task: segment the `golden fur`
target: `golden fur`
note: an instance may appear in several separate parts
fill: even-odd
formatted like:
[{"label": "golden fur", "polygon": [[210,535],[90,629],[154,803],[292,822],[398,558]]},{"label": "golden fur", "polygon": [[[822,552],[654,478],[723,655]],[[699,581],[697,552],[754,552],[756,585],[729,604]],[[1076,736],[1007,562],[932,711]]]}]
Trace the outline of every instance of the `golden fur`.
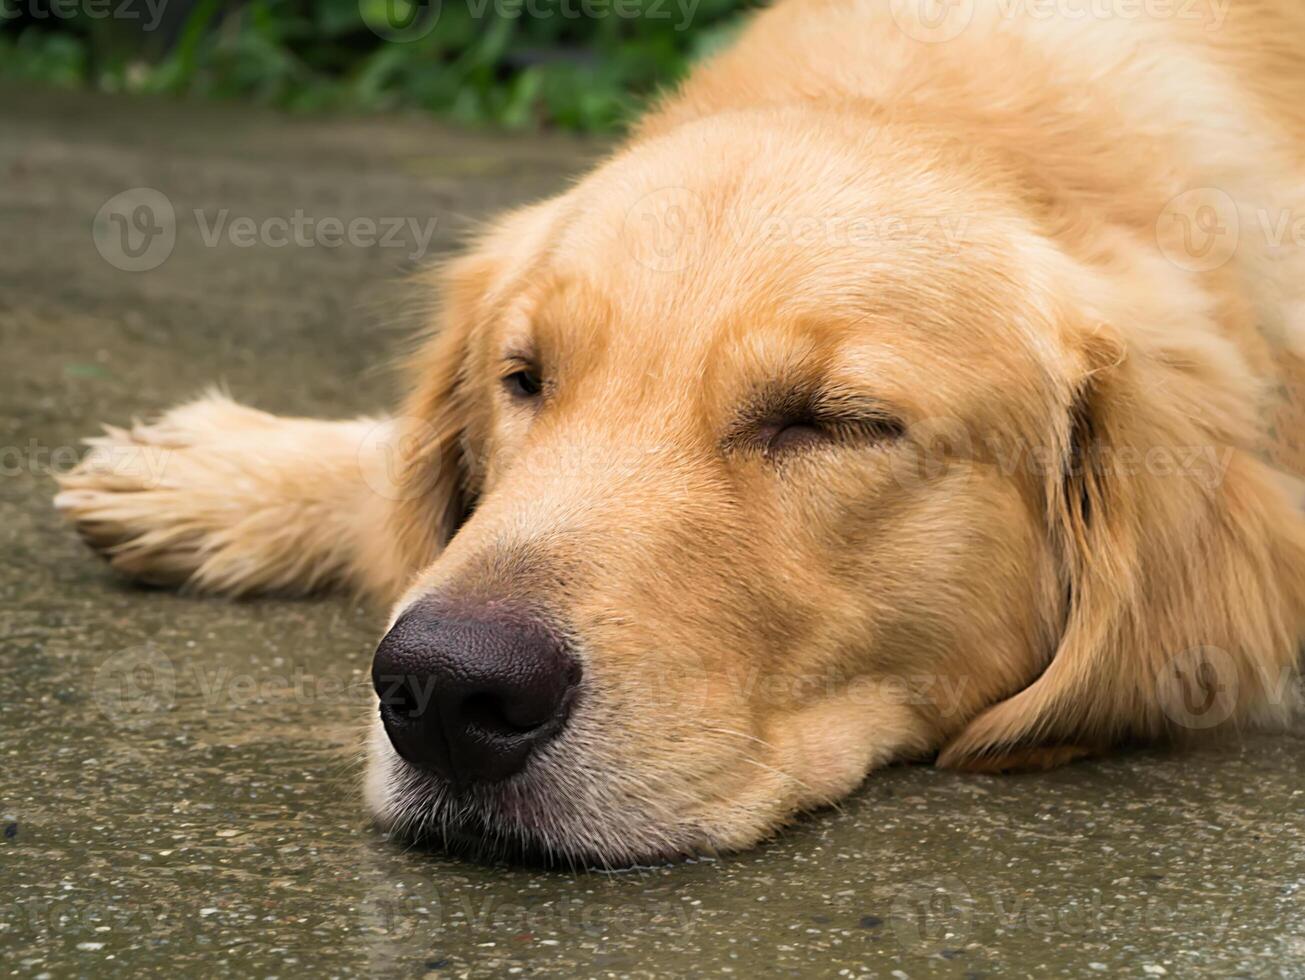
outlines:
[{"label": "golden fur", "polygon": [[[88,540],[128,574],[232,595],[350,585],[402,608],[426,593],[533,603],[562,619],[585,665],[586,695],[568,729],[507,787],[457,799],[400,761],[375,727],[367,797],[380,822],[415,830],[473,816],[492,832],[561,854],[610,861],[751,845],[800,810],[841,798],[878,765],[917,757],[984,770],[1052,764],[1123,741],[1281,723],[1295,710],[1297,650],[1305,630],[1305,526],[1299,509],[1305,394],[1305,248],[1292,224],[1305,217],[1305,19],[1297,0],[1071,6],[1094,16],[1047,15],[1048,3],[788,0],[757,17],[743,36],[641,122],[626,146],[566,193],[504,217],[440,274],[438,327],[412,365],[413,393],[393,419],[329,423],[270,417],[212,394],[133,431],[110,430],[57,498]],[[545,385],[533,400],[505,393],[502,377],[528,364]],[[132,454],[167,450],[157,471]]]}]

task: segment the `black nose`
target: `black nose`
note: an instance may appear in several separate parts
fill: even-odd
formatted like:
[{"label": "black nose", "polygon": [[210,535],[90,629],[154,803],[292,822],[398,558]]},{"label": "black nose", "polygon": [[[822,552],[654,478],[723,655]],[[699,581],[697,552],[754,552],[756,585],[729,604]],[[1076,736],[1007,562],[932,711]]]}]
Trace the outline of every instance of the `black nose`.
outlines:
[{"label": "black nose", "polygon": [[532,751],[558,733],[564,727],[581,671],[557,637],[540,620],[521,613],[453,613],[428,603],[406,611],[382,640],[373,658],[373,680],[385,729],[396,751],[406,760],[458,784],[504,779],[521,769]]}]

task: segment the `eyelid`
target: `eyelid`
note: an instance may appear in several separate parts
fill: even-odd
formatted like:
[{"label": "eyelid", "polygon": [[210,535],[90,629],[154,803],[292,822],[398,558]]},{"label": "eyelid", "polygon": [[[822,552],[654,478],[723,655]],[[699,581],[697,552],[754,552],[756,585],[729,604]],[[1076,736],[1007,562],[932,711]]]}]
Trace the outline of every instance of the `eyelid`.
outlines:
[{"label": "eyelid", "polygon": [[500,361],[500,369],[503,377],[522,370],[538,371],[539,369],[536,359],[525,354],[509,353],[503,356]]},{"label": "eyelid", "polygon": [[817,410],[811,417],[818,423],[832,428],[843,427],[883,430],[885,434],[903,435],[906,427],[905,423],[900,417],[880,405],[871,406],[867,405],[853,409],[826,411]]},{"label": "eyelid", "polygon": [[865,393],[834,388],[830,390],[813,392],[809,399],[810,406],[816,411],[834,416],[899,418],[901,413],[892,405],[878,397]]},{"label": "eyelid", "polygon": [[817,391],[804,395],[789,395],[773,400],[764,400],[750,416],[758,424],[779,419],[794,421],[803,420],[828,426],[847,425],[893,425],[905,427],[902,415],[880,399],[855,393]]},{"label": "eyelid", "polygon": [[906,424],[902,416],[880,400],[858,395],[822,392],[806,394],[787,392],[775,397],[762,397],[738,420],[724,440],[724,446],[731,449],[754,443],[768,428],[801,425],[821,429],[833,439],[866,438],[877,441],[895,439],[905,434]]}]

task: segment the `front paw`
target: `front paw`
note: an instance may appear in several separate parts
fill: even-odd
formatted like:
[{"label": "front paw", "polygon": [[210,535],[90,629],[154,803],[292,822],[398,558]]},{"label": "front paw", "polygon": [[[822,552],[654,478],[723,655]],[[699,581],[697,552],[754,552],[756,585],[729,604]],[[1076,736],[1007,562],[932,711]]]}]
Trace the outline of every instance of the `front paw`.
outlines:
[{"label": "front paw", "polygon": [[189,446],[174,425],[135,425],[128,429],[106,426],[104,435],[86,440],[92,449],[72,471],[57,477],[61,490],[54,498],[54,506],[70,521],[87,544],[125,574],[153,584],[180,585],[189,579],[203,559],[203,531],[193,516],[180,508],[184,493],[178,481],[178,470],[185,468],[177,459]]},{"label": "front paw", "polygon": [[352,573],[360,522],[368,528],[380,526],[386,514],[361,473],[360,448],[379,423],[371,419],[336,421],[276,417],[238,404],[218,393],[173,409],[151,424],[136,424],[128,429],[107,428],[104,435],[87,441],[92,449],[76,468],[58,479],[62,489],[53,501],[91,546],[123,573],[150,584],[183,585],[212,595],[306,594],[339,584]]},{"label": "front paw", "polygon": [[230,538],[232,530],[248,517],[249,488],[257,481],[246,466],[245,453],[227,444],[234,438],[263,436],[275,418],[238,404],[215,392],[170,411],[151,424],[134,423],[129,429],[106,426],[104,435],[86,440],[91,449],[77,467],[58,478],[61,490],[54,498],[54,506],[73,523],[82,538],[117,570],[146,583],[173,586],[200,581],[207,587],[223,591],[238,587]]}]

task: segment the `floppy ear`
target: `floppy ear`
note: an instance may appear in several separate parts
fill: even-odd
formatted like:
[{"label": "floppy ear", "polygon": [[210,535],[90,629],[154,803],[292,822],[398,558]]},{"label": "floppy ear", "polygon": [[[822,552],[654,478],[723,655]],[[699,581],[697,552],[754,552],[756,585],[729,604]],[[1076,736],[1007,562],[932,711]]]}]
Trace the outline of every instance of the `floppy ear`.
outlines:
[{"label": "floppy ear", "polygon": [[1297,647],[1305,630],[1305,526],[1279,475],[1255,456],[1255,386],[1234,349],[1217,340],[1166,348],[1157,333],[1126,343],[1119,333],[1105,327],[1082,332],[1075,342],[1077,363],[1064,391],[1065,413],[1051,438],[1064,467],[1048,477],[1044,491],[1048,533],[1059,561],[1065,598],[1063,628],[1047,667],[1029,686],[976,716],[942,752],[938,765],[987,771],[1043,765],[1127,739],[1189,734],[1285,720],[1295,706]]},{"label": "floppy ear", "polygon": [[474,508],[479,489],[477,457],[484,442],[488,411],[471,373],[487,328],[493,320],[509,287],[525,274],[542,248],[557,201],[551,200],[507,214],[478,239],[470,251],[435,272],[431,282],[439,300],[433,328],[412,360],[410,392],[396,420],[392,444],[399,455],[396,489],[388,527],[396,558],[405,580],[434,560]]}]

